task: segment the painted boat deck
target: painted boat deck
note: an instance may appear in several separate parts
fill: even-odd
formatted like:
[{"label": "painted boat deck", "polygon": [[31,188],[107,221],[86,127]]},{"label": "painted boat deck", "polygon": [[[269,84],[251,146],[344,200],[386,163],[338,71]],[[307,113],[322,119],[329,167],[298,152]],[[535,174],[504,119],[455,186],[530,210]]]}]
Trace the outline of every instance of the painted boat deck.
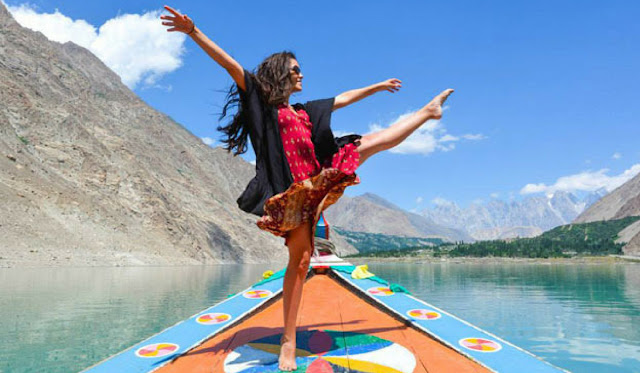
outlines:
[{"label": "painted boat deck", "polygon": [[[366,272],[366,266],[357,267],[333,255],[312,258],[310,277],[305,282],[297,324],[297,345],[296,362],[300,372],[317,373],[342,372],[374,372],[397,373],[426,372],[507,372],[548,373],[567,372],[506,341],[422,300],[414,297],[404,288]],[[111,357],[86,369],[83,373],[140,372],[199,372],[258,373],[279,372],[277,365],[283,321],[282,289],[284,268],[269,277]]]},{"label": "painted boat deck", "polygon": [[[409,358],[406,363],[414,365],[413,372],[491,372],[485,368],[419,331],[389,315],[364,300],[327,275],[314,275],[304,284],[304,291],[298,318],[298,334],[303,337],[316,334],[316,339],[322,342],[322,337],[327,337],[324,331],[337,331],[330,336],[341,340],[336,343],[347,345],[345,357],[327,356],[323,360],[331,362],[334,367],[344,367],[344,371],[391,372],[407,370],[393,370],[386,365],[384,361],[377,367],[360,359],[358,354],[349,354],[349,348],[358,349],[344,336],[352,336],[361,334],[376,337],[404,347],[415,357],[414,363]],[[282,297],[255,315],[213,337],[160,368],[154,372],[225,372],[225,360],[232,361],[229,357],[230,352],[257,339],[282,334],[283,315]],[[323,356],[322,343],[318,342],[315,347],[310,343],[312,356]],[[272,355],[276,360],[278,344],[273,340],[271,345],[263,344],[258,347],[265,349],[271,348]],[[250,370],[257,372],[277,372],[277,360],[274,367],[265,361],[264,369]],[[316,363],[319,372],[331,372],[340,370],[321,370],[322,364]],[[400,355],[391,356],[387,353],[386,360],[399,359]],[[300,339],[297,346],[301,346]]]}]

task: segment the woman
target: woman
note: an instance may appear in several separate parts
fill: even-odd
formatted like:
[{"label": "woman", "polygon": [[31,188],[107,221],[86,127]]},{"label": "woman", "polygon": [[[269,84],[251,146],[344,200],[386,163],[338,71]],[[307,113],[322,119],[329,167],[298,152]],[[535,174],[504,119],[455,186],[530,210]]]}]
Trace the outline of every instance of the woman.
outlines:
[{"label": "woman", "polygon": [[315,226],[322,211],[337,201],[347,186],[360,183],[354,171],[372,155],[397,145],[429,119],[439,119],[442,114],[442,105],[453,90],[445,90],[417,112],[386,129],[363,136],[355,135],[334,138],[330,128],[330,113],[380,91],[396,92],[401,86],[400,80],[391,79],[363,88],[345,92],[333,98],[312,101],[291,106],[289,100],[291,94],[302,90],[303,75],[294,54],[287,52],[276,53],[261,62],[255,74],[250,73],[198,29],[186,14],[182,15],[166,5],[165,7],[174,16],[161,16],[169,32],[178,31],[190,35],[198,45],[230,74],[235,83],[228,95],[223,111],[223,118],[230,106],[238,105],[238,112],[227,126],[217,128],[227,135],[225,141],[228,152],[235,148],[235,155],[246,152],[246,141],[249,137],[256,155],[256,174],[238,200],[239,208],[260,216],[257,223],[260,228],[284,238],[289,251],[289,261],[284,278],[283,291],[284,329],[281,341],[279,368],[286,371],[295,370],[296,322],[304,282],[312,255]]}]

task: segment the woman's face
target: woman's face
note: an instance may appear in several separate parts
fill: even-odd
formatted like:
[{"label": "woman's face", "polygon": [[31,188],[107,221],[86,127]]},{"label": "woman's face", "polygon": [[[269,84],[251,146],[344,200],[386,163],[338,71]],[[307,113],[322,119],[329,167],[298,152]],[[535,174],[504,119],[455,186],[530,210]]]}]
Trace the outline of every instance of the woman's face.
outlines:
[{"label": "woman's face", "polygon": [[293,88],[292,87],[292,92],[298,92],[302,91],[302,83],[303,75],[300,71],[300,67],[296,59],[291,59],[290,62],[290,76]]}]

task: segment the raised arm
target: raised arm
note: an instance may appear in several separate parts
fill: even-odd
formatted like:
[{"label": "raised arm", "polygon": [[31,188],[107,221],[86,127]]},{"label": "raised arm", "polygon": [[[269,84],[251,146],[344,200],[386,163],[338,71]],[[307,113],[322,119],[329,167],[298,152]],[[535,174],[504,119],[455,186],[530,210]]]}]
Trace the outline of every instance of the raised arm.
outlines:
[{"label": "raised arm", "polygon": [[160,18],[168,21],[161,24],[173,27],[167,30],[168,32],[179,31],[189,35],[205,52],[221,66],[226,69],[236,83],[243,91],[246,90],[243,67],[196,27],[191,19],[186,14],[182,15],[170,7],[165,5],[165,9],[172,13],[175,16],[161,16]]},{"label": "raised arm", "polygon": [[397,91],[401,88],[401,80],[395,79],[390,79],[365,87],[344,92],[335,97],[333,108],[335,110],[346,106],[356,102],[375,93],[386,90],[393,93]]}]

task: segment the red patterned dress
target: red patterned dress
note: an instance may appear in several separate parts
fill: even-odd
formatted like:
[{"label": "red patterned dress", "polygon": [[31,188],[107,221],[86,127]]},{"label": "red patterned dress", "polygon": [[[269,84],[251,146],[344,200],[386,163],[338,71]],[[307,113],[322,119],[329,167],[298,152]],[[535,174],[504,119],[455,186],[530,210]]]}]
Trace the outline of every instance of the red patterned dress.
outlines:
[{"label": "red patterned dress", "polygon": [[356,149],[358,140],[346,144],[321,166],[317,160],[311,138],[312,125],[307,114],[303,109],[295,111],[286,104],[278,106],[278,126],[286,157],[288,161],[294,182],[285,192],[275,195],[266,201],[264,207],[265,214],[256,222],[260,228],[287,239],[287,232],[308,221],[313,221],[313,233],[321,212],[338,200],[347,186],[359,184],[360,180],[355,171],[359,164],[359,154]]}]

